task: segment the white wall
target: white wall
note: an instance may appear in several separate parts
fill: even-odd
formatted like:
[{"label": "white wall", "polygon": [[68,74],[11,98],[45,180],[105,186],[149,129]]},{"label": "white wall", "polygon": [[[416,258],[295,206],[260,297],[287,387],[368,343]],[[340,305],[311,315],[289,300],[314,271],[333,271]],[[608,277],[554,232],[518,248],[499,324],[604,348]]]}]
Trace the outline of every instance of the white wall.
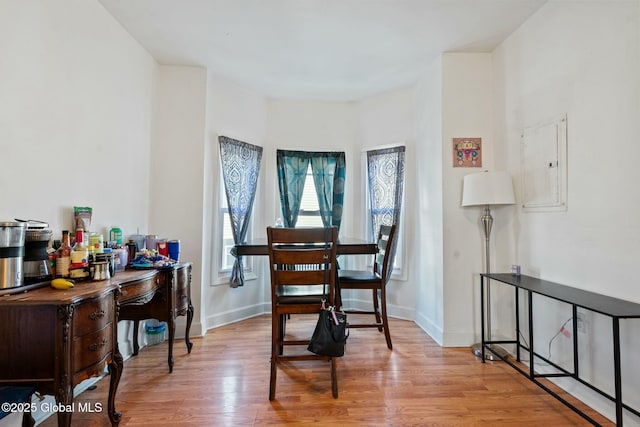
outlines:
[{"label": "white wall", "polygon": [[[500,152],[505,153],[509,170],[518,178],[520,159],[519,144],[521,131],[525,128],[563,113],[567,113],[568,133],[568,208],[566,212],[525,213],[518,208],[517,219],[509,229],[510,238],[496,248],[499,257],[521,264],[523,273],[575,287],[640,303],[640,288],[637,284],[637,263],[640,228],[634,214],[640,207],[640,194],[633,185],[640,180],[640,170],[635,163],[640,122],[640,1],[602,1],[586,2],[550,1],[497,49],[494,55],[496,98],[496,135]],[[612,392],[611,323],[606,317],[589,314],[587,333],[579,333],[582,351],[581,370],[585,377]],[[622,322],[623,395],[627,404],[640,409],[640,371],[635,361],[640,348],[636,331],[640,320]],[[534,307],[538,319],[536,339],[544,355],[549,341],[571,314],[566,306],[539,300]],[[561,337],[553,342],[552,360],[564,362],[571,360],[567,338]],[[584,396],[593,407],[604,408],[612,415],[611,406],[584,390],[571,387],[577,395]],[[640,425],[638,418],[629,416],[624,425]]]},{"label": "white wall", "polygon": [[442,98],[442,61],[439,57],[416,85],[416,155],[413,163],[416,171],[415,192],[417,218],[414,236],[416,291],[416,322],[437,342],[442,345],[444,341],[444,319],[443,302],[444,298],[443,277],[443,177]]},{"label": "white wall", "polygon": [[[406,87],[369,97],[355,103],[357,115],[357,139],[354,146],[355,150],[354,154],[359,156],[349,176],[355,186],[354,193],[359,195],[351,210],[353,223],[358,226],[348,235],[367,238],[364,219],[368,214],[364,192],[366,175],[362,162],[366,151],[384,146],[403,144],[406,146],[405,159],[405,180],[400,232],[402,236],[400,241],[404,262],[401,271],[395,271],[387,286],[387,305],[390,315],[394,317],[414,320],[417,289],[420,283],[417,279],[416,268],[421,262],[416,253],[416,246],[420,243],[414,239],[417,222],[417,201],[415,195],[418,184],[416,180],[416,171],[419,166],[416,162],[416,141],[417,121],[415,104],[416,92],[415,87]],[[371,305],[369,292],[352,291],[344,298],[350,305],[359,309],[370,309]],[[358,267],[365,268],[365,264]]]},{"label": "white wall", "polygon": [[[49,223],[54,239],[60,239],[62,229],[71,229],[73,225],[73,206],[90,206],[94,209],[91,231],[106,233],[112,224],[120,226],[126,235],[134,233],[137,227],[146,228],[149,220],[151,129],[152,106],[157,64],[96,1],[50,0],[13,1],[2,0],[0,17],[0,162],[0,221],[16,218],[44,220]],[[124,357],[131,355],[131,322],[119,322],[120,350]],[[47,415],[38,411],[33,417],[39,422]],[[77,387],[76,392],[87,387],[88,380]]]},{"label": "white wall", "polygon": [[[141,234],[155,234],[162,238],[177,239],[181,242],[180,260],[193,262],[191,296],[195,311],[191,332],[195,335],[202,334],[201,289],[204,251],[208,241],[203,238],[204,218],[205,146],[207,78],[206,70],[198,67],[159,66],[154,103],[150,177],[151,181],[149,194],[150,206],[149,229],[140,229]],[[179,336],[183,330],[184,318],[179,318],[177,329]]]},{"label": "white wall", "polygon": [[[214,74],[209,72],[207,94],[207,126],[205,148],[204,226],[202,235],[203,249],[202,303],[203,319],[207,329],[219,326],[263,313],[265,305],[265,284],[257,280],[253,274],[246,272],[246,281],[245,286],[233,289],[228,286],[228,277],[223,277],[218,270],[218,262],[221,249],[217,243],[220,231],[216,228],[219,220],[218,203],[220,185],[219,150],[218,136],[223,135],[263,147],[265,142],[267,107],[267,100],[261,95],[245,89]],[[254,230],[264,229],[263,210],[265,195],[264,189],[265,175],[265,157],[264,152],[254,208]],[[250,261],[259,269],[262,261],[255,257]]]},{"label": "white wall", "polygon": [[[471,342],[480,342],[479,287],[479,273],[485,270],[483,259],[484,249],[484,236],[479,220],[482,213],[482,208],[460,208],[463,177],[468,174],[481,172],[485,170],[503,170],[493,133],[493,111],[492,62],[491,55],[486,53],[446,53],[442,59],[442,120],[443,238],[443,295],[444,331],[443,344],[447,346],[468,346]],[[482,137],[482,168],[453,167],[452,139],[456,137]],[[507,222],[504,216],[506,208],[493,209],[494,223],[490,242],[499,241]],[[494,256],[491,262],[492,271],[506,271],[506,265],[510,265],[510,261]]]},{"label": "white wall", "polygon": [[15,218],[46,220],[54,231],[53,238],[59,239],[62,229],[71,229],[73,222],[73,206],[93,206],[92,231],[105,233],[111,225],[119,225],[127,236],[139,226],[146,229],[149,212],[150,152],[150,125],[156,63],[97,2],[35,0],[27,2],[16,1],[4,2],[0,17],[0,149],[3,165],[0,170],[0,218],[4,220]]}]

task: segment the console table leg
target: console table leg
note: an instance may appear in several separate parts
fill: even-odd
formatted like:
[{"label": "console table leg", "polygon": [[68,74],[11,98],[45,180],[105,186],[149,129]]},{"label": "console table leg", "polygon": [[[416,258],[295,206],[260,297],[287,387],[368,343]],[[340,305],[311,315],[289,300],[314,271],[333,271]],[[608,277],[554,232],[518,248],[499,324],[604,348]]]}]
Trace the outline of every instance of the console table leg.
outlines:
[{"label": "console table leg", "polygon": [[528,299],[528,312],[529,334],[529,378],[533,379],[535,375],[534,362],[535,355],[534,354],[534,346],[533,315],[533,310],[532,291],[527,291]]},{"label": "console table leg", "polygon": [[168,326],[169,331],[168,344],[168,358],[169,372],[172,373],[174,363],[173,354],[173,345],[175,334],[175,319],[172,314],[169,319]]},{"label": "console table leg", "polygon": [[619,323],[619,317],[613,317],[612,321],[613,325],[613,340],[614,372],[615,395],[616,411],[616,423],[617,427],[622,427],[623,423],[622,387],[621,374],[620,336]]},{"label": "console table leg", "polygon": [[134,323],[133,336],[133,356],[134,356],[138,355],[139,351],[139,344],[138,340],[139,328],[139,321],[135,319]]},{"label": "console table leg", "polygon": [[193,345],[193,344],[190,340],[190,329],[194,314],[194,308],[192,304],[191,299],[189,299],[188,309],[187,311],[186,318],[187,316],[185,335],[185,342],[187,347],[188,353],[192,353],[191,352]]},{"label": "console table leg", "polygon": [[481,304],[480,308],[481,312],[481,359],[482,363],[486,363],[485,344],[485,326],[484,293],[485,286],[484,282],[484,278],[485,277],[481,276],[481,292],[480,296],[481,300]]},{"label": "console table leg", "polygon": [[109,418],[113,427],[118,426],[121,419],[122,414],[115,409],[115,397],[117,389],[123,369],[123,358],[118,349],[117,348],[112,361],[109,363],[108,368],[110,376],[110,385],[107,405]]}]

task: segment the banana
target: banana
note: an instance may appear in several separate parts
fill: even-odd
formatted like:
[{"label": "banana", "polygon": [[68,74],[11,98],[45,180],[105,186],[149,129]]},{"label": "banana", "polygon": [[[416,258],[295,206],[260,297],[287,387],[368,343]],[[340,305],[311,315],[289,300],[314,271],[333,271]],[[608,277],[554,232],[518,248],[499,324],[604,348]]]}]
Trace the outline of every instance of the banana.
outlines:
[{"label": "banana", "polygon": [[51,287],[56,288],[54,289],[65,290],[74,287],[74,283],[72,281],[65,279],[62,278],[58,278],[51,281]]}]

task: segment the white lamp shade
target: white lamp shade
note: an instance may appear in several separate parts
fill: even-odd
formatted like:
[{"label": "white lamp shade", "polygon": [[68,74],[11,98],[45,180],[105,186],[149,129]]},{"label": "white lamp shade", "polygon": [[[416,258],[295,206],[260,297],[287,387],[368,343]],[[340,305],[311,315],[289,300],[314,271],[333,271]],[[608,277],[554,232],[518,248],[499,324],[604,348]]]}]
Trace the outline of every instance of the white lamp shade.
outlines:
[{"label": "white lamp shade", "polygon": [[482,172],[464,176],[463,185],[462,206],[493,205],[508,205],[515,204],[515,198],[512,181],[510,175],[505,172]]}]

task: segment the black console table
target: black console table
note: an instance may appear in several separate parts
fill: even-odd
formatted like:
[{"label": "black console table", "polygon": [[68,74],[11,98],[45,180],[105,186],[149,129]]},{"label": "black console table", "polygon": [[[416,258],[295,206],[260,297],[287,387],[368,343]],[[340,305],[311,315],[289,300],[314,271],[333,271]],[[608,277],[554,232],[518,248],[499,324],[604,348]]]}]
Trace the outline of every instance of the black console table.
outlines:
[{"label": "black console table", "polygon": [[[489,351],[524,375],[550,394],[594,425],[598,423],[539,380],[539,378],[560,377],[569,377],[592,389],[615,404],[617,426],[623,426],[623,409],[640,417],[640,412],[624,403],[622,396],[622,384],[620,338],[620,319],[640,318],[640,304],[622,300],[524,275],[518,276],[510,274],[481,274],[481,309],[482,327],[481,331],[482,347],[482,362],[485,363],[485,352]],[[577,331],[577,308],[582,308],[611,317],[613,329],[613,351],[615,396],[611,395],[580,378],[578,358],[578,334],[573,332],[573,372],[568,371],[535,352],[533,342],[533,307],[532,294],[537,294],[569,304],[572,308],[573,331]],[[515,290],[515,310],[516,336],[515,340],[485,340],[485,279],[513,286]],[[522,348],[529,353],[529,369],[526,370],[492,348],[492,344],[506,344],[515,345],[517,362],[521,361],[520,353]],[[528,313],[528,348],[520,340],[519,290],[525,291],[527,295]],[[557,369],[560,373],[540,374],[535,372],[534,358],[540,359]]]}]

